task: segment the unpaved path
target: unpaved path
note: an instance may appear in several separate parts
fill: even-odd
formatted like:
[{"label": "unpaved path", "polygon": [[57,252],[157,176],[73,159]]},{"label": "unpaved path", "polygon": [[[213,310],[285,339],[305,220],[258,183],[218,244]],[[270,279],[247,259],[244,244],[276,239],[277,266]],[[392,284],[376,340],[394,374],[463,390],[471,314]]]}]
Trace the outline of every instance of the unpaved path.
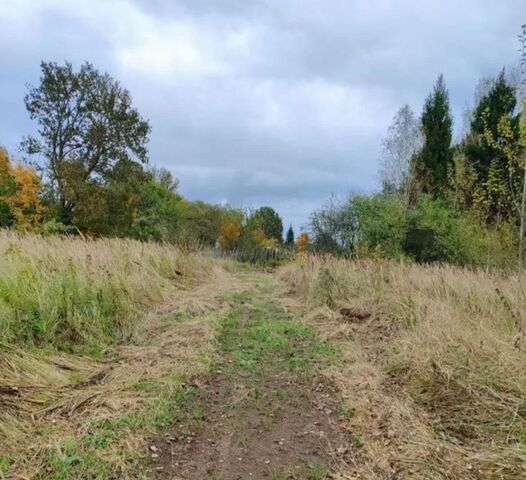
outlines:
[{"label": "unpaved path", "polygon": [[338,353],[330,345],[320,340],[313,331],[299,323],[296,314],[283,308],[275,299],[276,280],[267,275],[250,273],[244,277],[245,291],[230,297],[231,311],[222,319],[217,340],[218,358],[209,375],[192,380],[197,394],[187,409],[187,414],[163,436],[152,440],[150,473],[153,478],[194,480],[211,479],[221,480],[254,479],[327,479],[336,466],[335,452],[344,452],[345,438],[338,426],[339,398],[334,386],[320,375],[320,367],[334,360]]}]

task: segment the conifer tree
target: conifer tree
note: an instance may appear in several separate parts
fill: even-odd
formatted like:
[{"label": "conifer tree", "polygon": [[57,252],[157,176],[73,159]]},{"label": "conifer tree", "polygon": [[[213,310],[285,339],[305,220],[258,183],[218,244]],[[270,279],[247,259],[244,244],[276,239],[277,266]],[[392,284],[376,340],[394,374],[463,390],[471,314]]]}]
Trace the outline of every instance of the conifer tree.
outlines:
[{"label": "conifer tree", "polygon": [[502,155],[491,143],[484,139],[488,132],[495,138],[499,137],[498,130],[499,123],[503,117],[508,115],[512,117],[512,127],[516,136],[518,133],[518,115],[514,115],[514,111],[516,107],[516,101],[515,88],[510,85],[506,82],[504,68],[494,81],[492,86],[487,94],[481,98],[473,113],[471,124],[471,135],[465,146],[465,151],[471,163],[479,175],[480,181],[486,181],[488,176],[492,160],[499,156],[502,160]]},{"label": "conifer tree", "polygon": [[451,146],[452,136],[452,117],[450,111],[448,92],[442,75],[440,75],[431,93],[425,101],[421,120],[424,137],[424,143],[417,162],[417,179],[421,190],[425,193],[429,193],[436,197],[443,196],[448,180],[448,171],[453,161],[453,154]]},{"label": "conifer tree", "polygon": [[288,246],[292,246],[294,245],[294,241],[295,239],[293,230],[292,225],[291,225],[288,230],[286,235],[286,239],[285,244]]}]

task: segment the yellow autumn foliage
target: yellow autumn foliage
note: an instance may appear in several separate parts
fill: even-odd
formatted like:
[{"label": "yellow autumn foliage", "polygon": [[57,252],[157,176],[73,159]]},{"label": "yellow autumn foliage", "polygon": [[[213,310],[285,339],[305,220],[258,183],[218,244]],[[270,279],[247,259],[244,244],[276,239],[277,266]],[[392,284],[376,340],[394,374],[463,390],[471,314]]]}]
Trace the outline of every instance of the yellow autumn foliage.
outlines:
[{"label": "yellow autumn foliage", "polygon": [[239,222],[230,219],[225,221],[221,224],[219,234],[218,241],[222,249],[227,250],[231,250],[238,246],[242,231],[242,228]]},{"label": "yellow autumn foliage", "polygon": [[42,219],[45,210],[40,199],[41,185],[41,181],[34,169],[20,164],[13,166],[6,151],[0,148],[0,184],[5,185],[13,182],[13,188],[1,192],[0,200],[6,203],[15,219],[17,229],[23,231],[32,231],[36,230]]},{"label": "yellow autumn foliage", "polygon": [[296,243],[296,246],[298,253],[306,252],[310,244],[310,240],[309,236],[306,232],[302,232],[299,236]]}]

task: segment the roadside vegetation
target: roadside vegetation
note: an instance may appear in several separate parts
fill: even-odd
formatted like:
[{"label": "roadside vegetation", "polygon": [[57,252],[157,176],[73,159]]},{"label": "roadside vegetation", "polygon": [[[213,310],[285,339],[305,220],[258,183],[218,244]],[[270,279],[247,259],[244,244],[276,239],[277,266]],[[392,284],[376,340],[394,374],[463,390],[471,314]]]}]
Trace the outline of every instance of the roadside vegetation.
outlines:
[{"label": "roadside vegetation", "polygon": [[360,447],[355,450],[351,471],[362,478],[407,478],[518,479],[526,476],[526,370],[526,338],[524,334],[524,292],[517,293],[517,279],[504,274],[464,269],[447,265],[421,266],[406,262],[380,261],[351,261],[320,256],[307,256],[282,271],[283,280],[305,302],[306,321],[341,349],[344,361],[328,373],[337,383],[344,397],[346,422]]},{"label": "roadside vegetation", "polygon": [[396,114],[382,143],[380,177],[383,183],[380,191],[369,195],[353,194],[346,198],[333,198],[311,215],[309,248],[313,251],[357,258],[405,258],[421,263],[437,262],[505,269],[516,268],[519,255],[522,195],[524,179],[526,136],[526,119],[518,85],[508,78],[503,70],[497,77],[482,80],[475,95],[474,104],[466,113],[463,139],[453,144],[453,119],[450,111],[449,96],[444,79],[441,75],[425,102],[421,116],[417,117],[408,105],[403,105]]},{"label": "roadside vegetation", "polygon": [[[65,479],[126,478],[165,478],[182,472],[190,479],[216,471],[229,477],[232,468],[273,478],[390,478],[524,479],[526,454],[524,295],[518,293],[515,275],[478,269],[388,260],[353,260],[299,253],[295,261],[273,269],[251,266],[199,253],[188,253],[171,246],[127,240],[88,240],[3,233],[0,240],[2,275],[0,293],[2,340],[0,355],[0,402],[3,414],[0,423],[0,470],[5,478]],[[218,447],[229,444],[228,453]]]},{"label": "roadside vegetation", "polygon": [[23,159],[15,159],[0,145],[0,228],[8,227],[17,231],[45,234],[63,234],[94,237],[126,238],[175,244],[188,248],[218,247],[225,252],[241,251],[248,257],[257,249],[283,247],[290,249],[294,243],[294,233],[290,227],[286,243],[283,238],[283,222],[278,213],[268,206],[249,210],[185,199],[179,192],[179,182],[167,168],[150,166],[148,147],[151,126],[134,107],[130,92],[108,74],[100,72],[91,64],[85,63],[76,71],[70,63],[41,62],[41,79],[38,85],[28,87],[24,101],[28,114],[38,127],[38,135],[24,137],[20,145]]},{"label": "roadside vegetation", "polygon": [[206,370],[210,359],[215,317],[206,317],[211,310],[221,311],[213,292],[230,288],[225,282],[229,262],[182,251],[172,246],[117,239],[83,240],[79,238],[47,237],[17,234],[5,231],[0,234],[0,393],[0,478],[136,478],[137,461],[145,451],[148,436],[171,424],[194,392],[187,379]]}]

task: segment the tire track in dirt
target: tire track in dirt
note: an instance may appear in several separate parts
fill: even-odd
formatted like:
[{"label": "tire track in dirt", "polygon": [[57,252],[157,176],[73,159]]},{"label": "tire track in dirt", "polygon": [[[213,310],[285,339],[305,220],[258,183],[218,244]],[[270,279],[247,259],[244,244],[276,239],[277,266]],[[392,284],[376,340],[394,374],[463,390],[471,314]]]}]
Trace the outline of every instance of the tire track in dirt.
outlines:
[{"label": "tire track in dirt", "polygon": [[232,296],[232,312],[223,319],[218,341],[222,357],[213,367],[210,376],[192,381],[197,395],[187,410],[187,416],[174,426],[163,436],[152,440],[151,477],[162,479],[200,480],[205,479],[227,480],[256,479],[327,479],[338,462],[334,452],[345,453],[345,433],[339,429],[339,397],[335,387],[327,380],[319,375],[320,365],[329,363],[337,352],[308,328],[297,323],[291,314],[271,301],[264,288],[255,293]]}]

